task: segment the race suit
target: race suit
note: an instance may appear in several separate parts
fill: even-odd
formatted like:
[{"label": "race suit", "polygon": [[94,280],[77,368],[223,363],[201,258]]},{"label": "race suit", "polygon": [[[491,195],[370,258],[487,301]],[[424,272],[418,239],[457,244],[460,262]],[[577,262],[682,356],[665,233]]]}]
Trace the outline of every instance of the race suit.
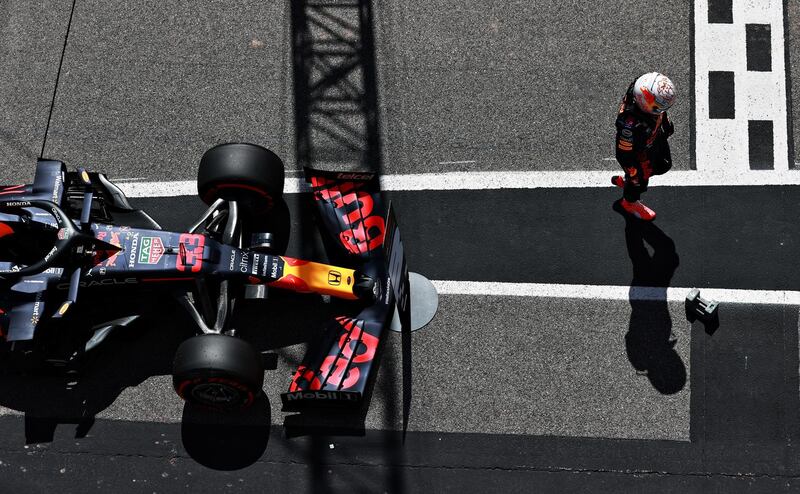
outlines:
[{"label": "race suit", "polygon": [[652,115],[642,112],[635,103],[633,92],[634,83],[631,83],[621,102],[616,122],[616,159],[625,171],[625,182],[623,197],[628,201],[633,202],[639,200],[641,193],[646,191],[649,178],[654,175],[665,174],[672,166],[671,155],[667,139],[674,131],[674,126],[669,119],[666,111],[658,115]]}]

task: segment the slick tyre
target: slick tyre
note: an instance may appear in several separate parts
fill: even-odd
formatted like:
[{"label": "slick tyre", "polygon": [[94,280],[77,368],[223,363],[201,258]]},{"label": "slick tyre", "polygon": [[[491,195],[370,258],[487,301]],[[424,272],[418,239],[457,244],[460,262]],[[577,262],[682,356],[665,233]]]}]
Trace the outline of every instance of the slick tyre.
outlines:
[{"label": "slick tyre", "polygon": [[267,212],[281,200],[284,183],[284,165],[281,159],[273,152],[261,146],[245,143],[226,143],[214,147],[205,152],[200,161],[197,180],[198,194],[205,203],[210,204],[218,199],[233,200],[256,212]]},{"label": "slick tyre", "polygon": [[221,410],[234,410],[248,408],[262,391],[264,374],[261,356],[249,343],[235,337],[216,334],[208,334],[193,337],[182,343],[177,350],[173,365],[173,386],[178,395],[192,405]]}]

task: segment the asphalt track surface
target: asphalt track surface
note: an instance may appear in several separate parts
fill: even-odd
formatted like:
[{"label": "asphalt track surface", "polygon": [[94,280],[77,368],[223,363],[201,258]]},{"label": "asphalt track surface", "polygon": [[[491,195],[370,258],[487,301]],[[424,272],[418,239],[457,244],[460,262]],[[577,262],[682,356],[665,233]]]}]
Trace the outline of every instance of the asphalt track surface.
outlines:
[{"label": "asphalt track surface", "polygon": [[[0,396],[0,487],[21,492],[104,492],[239,491],[332,492],[538,491],[561,492],[798,492],[798,306],[724,304],[716,332],[686,320],[682,303],[445,295],[433,324],[412,336],[411,403],[407,431],[403,436],[403,359],[399,336],[389,334],[361,436],[345,421],[339,433],[294,436],[278,399],[313,333],[334,309],[316,298],[277,297],[246,320],[252,337],[275,356],[275,369],[266,372],[265,399],[251,412],[224,422],[186,409],[170,389],[171,354],[186,334],[187,320],[173,305],[160,301],[152,311],[172,321],[159,325],[152,314],[132,336],[112,341],[90,377],[71,387],[59,379],[3,380]],[[0,3],[0,174],[3,184],[29,181],[38,154],[105,171],[114,179],[191,180],[200,154],[215,143],[231,140],[257,142],[283,155],[291,172],[297,169],[289,7],[283,3],[193,4],[177,1],[139,3],[61,0],[42,5],[13,1]],[[633,76],[656,67],[671,75],[687,97],[673,112],[679,130],[672,142],[676,169],[689,169],[691,2],[661,2],[657,27],[641,2],[508,2],[490,7],[448,1],[373,3],[382,161],[372,165],[384,173],[581,169],[614,171],[611,123],[620,93]],[[393,192],[412,270],[443,280],[796,290],[798,187],[656,187],[645,196],[660,214],[655,227],[636,227],[612,210],[615,189],[562,189]],[[302,193],[286,197],[292,218],[289,254],[322,257]],[[135,199],[167,228],[185,228],[203,207],[197,198]],[[792,93],[800,94],[796,74],[800,51],[797,2],[788,2],[788,49]],[[347,161],[336,140],[320,144],[331,161]],[[72,21],[54,102],[52,98],[71,12]],[[327,415],[320,422],[335,425],[340,418]]]}]

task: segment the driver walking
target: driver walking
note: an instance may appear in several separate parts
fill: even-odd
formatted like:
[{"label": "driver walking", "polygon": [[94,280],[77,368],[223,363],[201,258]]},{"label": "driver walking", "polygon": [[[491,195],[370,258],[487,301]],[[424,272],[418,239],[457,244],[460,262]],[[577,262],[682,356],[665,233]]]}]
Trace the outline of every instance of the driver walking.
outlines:
[{"label": "driver walking", "polygon": [[623,188],[623,197],[619,204],[627,213],[646,221],[652,221],[657,214],[640,200],[641,193],[645,192],[651,176],[664,174],[672,167],[672,161],[667,138],[673,134],[674,127],[667,114],[667,109],[671,107],[675,99],[675,88],[673,82],[663,74],[652,72],[643,75],[630,84],[621,102],[616,122],[616,158],[625,172],[624,176],[612,176],[612,183],[617,186]]}]

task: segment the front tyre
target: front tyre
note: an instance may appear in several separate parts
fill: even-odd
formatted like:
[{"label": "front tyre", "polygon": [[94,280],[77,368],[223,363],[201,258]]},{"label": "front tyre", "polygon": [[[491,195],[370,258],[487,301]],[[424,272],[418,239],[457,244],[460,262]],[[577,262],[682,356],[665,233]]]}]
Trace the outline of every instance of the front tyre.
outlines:
[{"label": "front tyre", "polygon": [[281,200],[283,190],[285,173],[283,161],[273,152],[263,147],[247,143],[228,143],[218,145],[205,152],[201,159],[198,171],[197,185],[200,198],[209,205],[218,199],[229,201],[237,201],[247,208],[260,212],[267,212]]},{"label": "front tyre", "polygon": [[176,353],[173,365],[173,386],[178,395],[192,405],[221,410],[235,410],[251,406],[262,389],[264,374],[261,356],[249,343],[235,337],[216,334],[207,334],[190,338],[181,344]]}]

